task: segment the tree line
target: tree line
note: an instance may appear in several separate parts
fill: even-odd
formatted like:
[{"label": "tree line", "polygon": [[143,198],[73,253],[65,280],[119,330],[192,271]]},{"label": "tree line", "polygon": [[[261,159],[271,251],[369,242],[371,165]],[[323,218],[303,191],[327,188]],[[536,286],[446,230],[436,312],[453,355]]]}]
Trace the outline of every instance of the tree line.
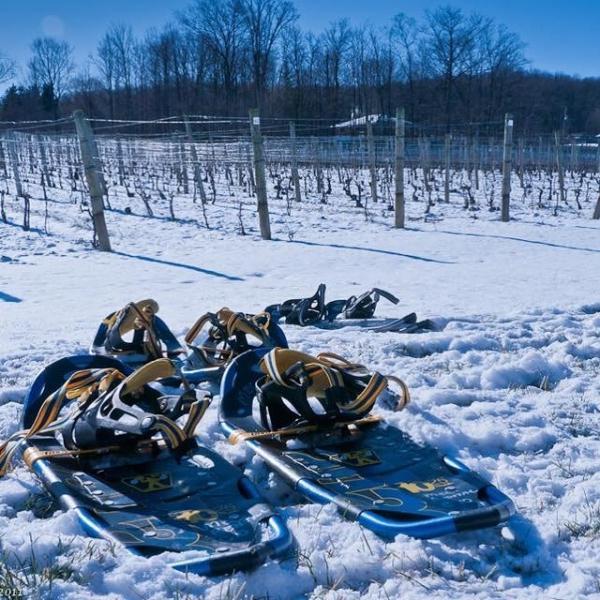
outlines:
[{"label": "tree line", "polygon": [[[425,12],[419,21],[400,13],[385,27],[352,26],[346,18],[332,22],[319,34],[298,28],[298,12],[291,0],[195,0],[160,30],[153,29],[138,39],[128,24],[114,24],[107,30],[87,63],[76,68],[69,43],[49,37],[34,39],[24,81],[8,88],[0,103],[1,120],[61,117],[79,106],[93,116],[114,119],[151,119],[180,114],[245,115],[249,107],[258,106],[264,116],[295,118],[333,119],[375,114],[392,115],[397,106],[405,106],[408,122],[432,124],[449,131],[454,123],[482,124],[499,121],[505,112],[512,112],[521,131],[532,134],[550,132],[559,129],[592,134],[600,132],[600,78],[582,78],[530,70],[523,41],[505,26],[488,17],[449,6]],[[0,54],[0,83],[15,79],[16,64]]]}]

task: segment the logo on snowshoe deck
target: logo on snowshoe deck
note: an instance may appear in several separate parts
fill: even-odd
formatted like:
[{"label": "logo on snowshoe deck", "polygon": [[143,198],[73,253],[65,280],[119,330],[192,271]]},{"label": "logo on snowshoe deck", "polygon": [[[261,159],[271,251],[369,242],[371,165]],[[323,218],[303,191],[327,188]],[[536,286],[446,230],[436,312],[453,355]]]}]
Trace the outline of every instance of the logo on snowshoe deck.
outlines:
[{"label": "logo on snowshoe deck", "polygon": [[163,540],[176,538],[177,534],[176,530],[165,527],[163,523],[158,519],[154,517],[148,517],[150,518],[122,522],[121,526],[134,528],[142,532],[145,539],[151,538]]},{"label": "logo on snowshoe deck", "polygon": [[330,455],[329,458],[331,461],[354,467],[362,467],[371,465],[380,464],[381,462],[377,455],[372,450],[364,449],[343,453]]},{"label": "logo on snowshoe deck", "polygon": [[167,473],[151,473],[153,474],[128,477],[124,478],[120,481],[127,485],[142,493],[147,493],[166,490],[172,488],[171,476]]},{"label": "logo on snowshoe deck", "polygon": [[381,487],[368,488],[348,492],[348,496],[356,496],[370,503],[372,503],[374,508],[382,508],[392,506],[399,506],[403,505],[403,501],[399,498],[384,496],[381,494],[388,491],[394,492],[394,490],[386,487],[387,486],[379,486]]},{"label": "logo on snowshoe deck", "polygon": [[176,511],[168,515],[176,520],[184,521],[193,524],[201,522],[208,522],[215,521],[219,515],[216,511],[208,509],[202,509],[198,510],[190,510]]},{"label": "logo on snowshoe deck", "polygon": [[449,486],[451,483],[448,479],[442,478],[437,478],[433,480],[425,482],[400,482],[396,484],[397,487],[415,494],[431,492],[435,490]]}]

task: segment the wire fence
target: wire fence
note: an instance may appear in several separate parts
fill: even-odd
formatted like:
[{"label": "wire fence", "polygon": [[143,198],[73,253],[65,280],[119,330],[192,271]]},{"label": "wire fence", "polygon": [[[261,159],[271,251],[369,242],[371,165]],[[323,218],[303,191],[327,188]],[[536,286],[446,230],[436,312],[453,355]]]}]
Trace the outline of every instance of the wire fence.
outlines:
[{"label": "wire fence", "polygon": [[[95,133],[102,158],[134,163],[160,155],[170,162],[178,160],[183,164],[190,163],[189,137],[184,126],[189,122],[198,157],[203,163],[246,163],[251,155],[249,118],[190,115],[185,118],[178,116],[151,121],[127,120],[89,119]],[[363,167],[369,164],[369,142],[366,129],[367,117],[346,121],[323,119],[261,119],[261,127],[267,162],[284,163],[291,161],[293,145],[299,163],[306,166],[325,165]],[[443,126],[407,122],[405,137],[405,166],[413,168],[445,165],[449,162],[452,168],[499,169],[503,156],[503,121],[451,125],[448,134]],[[567,170],[600,171],[600,139],[563,136],[557,141],[554,133],[544,135],[515,137],[512,152],[512,163],[517,168],[557,169],[557,154]],[[73,119],[67,118],[53,121],[0,122],[0,140],[4,146],[15,143],[19,146],[44,146],[51,161],[64,152],[72,155],[77,143]],[[394,119],[372,115],[375,160],[379,166],[393,165],[395,152]],[[295,127],[296,138],[292,145],[290,137],[290,123]],[[10,141],[11,134],[15,134],[16,142]]]},{"label": "wire fence", "polygon": [[[103,179],[103,209],[112,210],[123,199],[139,198],[150,217],[160,204],[174,219],[174,197],[201,200],[204,224],[209,227],[209,207],[255,212],[257,194],[256,152],[249,118],[191,115],[148,121],[134,120],[88,119],[95,133],[93,160]],[[272,214],[290,215],[290,199],[325,203],[329,195],[342,197],[335,203],[335,212],[362,212],[368,202],[384,201],[391,211],[396,184],[399,136],[397,121],[374,115],[349,120],[301,119],[260,119],[260,132],[268,183],[266,192]],[[490,207],[500,195],[502,163],[507,160],[503,120],[484,123],[465,123],[444,127],[405,122],[402,131],[402,164],[407,173],[404,184],[407,197],[430,206],[454,194],[468,206],[484,199]],[[84,207],[90,188],[73,117],[52,121],[0,122],[0,193],[2,221],[8,222],[4,201],[24,199],[24,211],[29,211],[31,200],[52,200],[56,205],[73,203],[74,194]],[[557,134],[539,136],[516,136],[508,151],[520,198],[538,195],[538,203],[556,200],[582,208],[582,201],[592,202],[600,184],[600,141]]]}]

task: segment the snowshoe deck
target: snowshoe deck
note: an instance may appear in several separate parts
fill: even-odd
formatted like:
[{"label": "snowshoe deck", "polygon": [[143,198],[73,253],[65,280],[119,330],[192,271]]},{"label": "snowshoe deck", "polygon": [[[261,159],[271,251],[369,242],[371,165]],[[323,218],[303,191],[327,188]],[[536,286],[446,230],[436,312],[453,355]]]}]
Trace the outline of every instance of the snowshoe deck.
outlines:
[{"label": "snowshoe deck", "polygon": [[252,411],[256,383],[261,374],[257,362],[266,352],[257,351],[244,354],[237,358],[226,371],[221,388],[221,425],[227,435],[241,439],[273,469],[298,491],[314,501],[335,503],[343,515],[384,536],[392,536],[401,533],[420,538],[429,538],[462,531],[494,526],[506,520],[514,510],[511,500],[496,488],[453,458],[441,455],[431,447],[418,444],[406,433],[377,419],[366,418],[360,426],[300,434],[291,438],[264,437],[249,435],[267,431],[253,418]]}]

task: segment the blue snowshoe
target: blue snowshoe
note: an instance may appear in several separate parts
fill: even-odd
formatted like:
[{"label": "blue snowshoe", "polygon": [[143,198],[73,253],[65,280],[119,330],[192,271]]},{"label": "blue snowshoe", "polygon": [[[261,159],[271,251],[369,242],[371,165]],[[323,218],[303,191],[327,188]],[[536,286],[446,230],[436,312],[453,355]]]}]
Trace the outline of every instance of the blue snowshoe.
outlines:
[{"label": "blue snowshoe", "polygon": [[[377,399],[396,409],[404,408],[409,399],[407,387],[396,378],[370,372],[362,366],[350,363],[333,354],[322,354],[316,357],[285,349],[260,350],[245,353],[234,360],[221,381],[220,424],[232,443],[244,442],[292,487],[312,501],[335,503],[343,515],[384,536],[393,536],[400,533],[419,538],[427,538],[499,525],[515,511],[512,501],[495,487],[452,457],[441,455],[432,447],[416,443],[407,433],[387,423],[371,411]],[[400,388],[401,394],[391,392],[390,383]]]},{"label": "blue snowshoe", "polygon": [[89,534],[124,546],[133,553],[144,556],[164,553],[185,553],[181,559],[169,559],[171,567],[206,575],[212,575],[255,567],[269,558],[282,556],[291,548],[292,538],[284,523],[262,499],[254,486],[240,471],[211,450],[197,444],[194,432],[210,401],[189,390],[174,396],[162,393],[156,382],[171,378],[175,370],[166,358],[153,361],[134,372],[114,359],[90,355],[64,358],[44,369],[35,380],[26,399],[22,430],[0,446],[0,474],[6,472],[14,455],[20,451],[26,463],[65,510],[74,510],[84,530]]}]

